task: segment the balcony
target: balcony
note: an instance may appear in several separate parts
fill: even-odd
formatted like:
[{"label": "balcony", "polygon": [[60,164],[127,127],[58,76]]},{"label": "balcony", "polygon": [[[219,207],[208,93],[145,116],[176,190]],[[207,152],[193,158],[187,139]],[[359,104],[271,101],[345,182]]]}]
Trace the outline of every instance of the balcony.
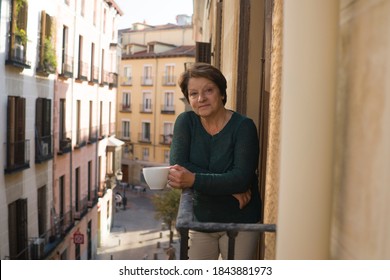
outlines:
[{"label": "balcony", "polygon": [[222,223],[206,223],[193,221],[193,193],[192,189],[185,189],[182,191],[176,223],[176,227],[180,234],[180,260],[188,260],[188,242],[189,234],[188,236],[189,229],[201,231],[226,231],[229,237],[228,248],[228,260],[234,260],[234,254],[235,238],[238,232],[243,231],[272,232],[276,232],[276,224],[244,224]]},{"label": "balcony", "polygon": [[47,135],[49,136],[36,137],[35,142],[35,163],[42,163],[49,160],[53,158],[53,135]]},{"label": "balcony", "polygon": [[109,124],[109,130],[108,135],[111,136],[115,135],[115,128],[116,124],[117,123],[113,122]]},{"label": "balcony", "polygon": [[98,136],[99,135],[98,139],[101,140],[105,138],[108,134],[108,125],[106,124],[101,124],[99,127],[99,132]]},{"label": "balcony", "polygon": [[113,72],[110,72],[109,75],[109,84],[108,84],[110,89],[115,88],[119,87],[118,86],[118,74]]},{"label": "balcony", "polygon": [[98,84],[99,80],[99,67],[95,66],[92,66],[91,69],[91,77],[89,82],[87,83],[90,85]]},{"label": "balcony", "polygon": [[76,202],[76,207],[74,207],[74,219],[76,220],[80,220],[85,216],[88,211],[88,196],[86,196],[80,200]]},{"label": "balcony", "polygon": [[173,134],[162,134],[164,135],[160,135],[159,143],[162,145],[171,145],[173,136]]},{"label": "balcony", "polygon": [[16,260],[43,260],[50,255],[63,240],[67,233],[72,229],[74,225],[74,221],[71,217],[71,211],[70,211],[62,215],[55,215],[51,217],[53,219],[54,223],[53,227],[47,230],[43,234],[38,237],[33,237],[29,238],[28,246],[22,250],[16,255],[10,256],[6,256],[5,259]]},{"label": "balcony", "polygon": [[169,75],[167,76],[163,76],[162,79],[162,85],[165,86],[176,86],[176,76],[173,76]]},{"label": "balcony", "polygon": [[88,193],[87,202],[87,206],[88,208],[92,208],[97,204],[98,200],[98,195],[96,186],[95,185],[95,190],[91,191]]},{"label": "balcony", "polygon": [[64,79],[73,78],[73,57],[66,55],[64,55],[61,67],[61,72],[59,75],[60,78]]},{"label": "balcony", "polygon": [[25,48],[22,44],[14,44],[14,46],[10,49],[8,57],[5,62],[6,65],[9,65],[17,68],[26,69],[31,69],[31,62],[26,60],[25,53],[26,55]]},{"label": "balcony", "polygon": [[123,82],[120,84],[123,86],[131,86],[132,84],[132,77],[130,76],[126,77],[123,77]]},{"label": "balcony", "polygon": [[76,79],[77,82],[81,82],[86,81],[88,80],[88,76],[89,64],[82,61],[79,61],[78,64],[78,75]]},{"label": "balcony", "polygon": [[129,141],[131,141],[131,137],[130,137],[131,135],[129,131],[120,131],[118,132],[117,133],[117,138],[123,141],[131,142]]},{"label": "balcony", "polygon": [[150,103],[146,103],[148,104],[141,104],[140,107],[140,113],[144,113],[149,114],[153,113],[152,106],[152,104]]},{"label": "balcony", "polygon": [[150,76],[144,76],[142,77],[141,78],[141,85],[144,86],[153,86],[153,78]]},{"label": "balcony", "polygon": [[4,150],[6,151],[5,155],[6,157],[5,162],[5,166],[4,173],[8,174],[20,171],[29,168],[30,158],[30,140],[22,140],[24,141],[10,142],[6,143]]},{"label": "balcony", "polygon": [[109,84],[109,72],[107,71],[102,70],[101,77],[100,86],[102,86],[102,87]]},{"label": "balcony", "polygon": [[89,129],[87,128],[83,128],[85,129],[78,129],[76,133],[76,140],[75,149],[79,149],[83,147],[87,144],[89,133]]},{"label": "balcony", "polygon": [[143,143],[151,144],[149,143],[151,143],[152,135],[149,133],[139,133],[138,136],[138,142]]},{"label": "balcony", "polygon": [[96,125],[95,127],[89,128],[88,139],[87,144],[92,144],[96,142],[97,142],[98,138],[98,129]]},{"label": "balcony", "polygon": [[121,111],[119,112],[132,112],[131,105],[132,104],[126,103],[121,103],[120,106],[119,110]]},{"label": "balcony", "polygon": [[71,143],[72,141],[71,136],[71,132],[66,132],[62,133],[59,133],[59,148],[57,154],[60,155],[67,153],[69,153],[72,149]]},{"label": "balcony", "polygon": [[167,105],[165,104],[161,106],[161,114],[175,114],[175,106],[173,105]]}]

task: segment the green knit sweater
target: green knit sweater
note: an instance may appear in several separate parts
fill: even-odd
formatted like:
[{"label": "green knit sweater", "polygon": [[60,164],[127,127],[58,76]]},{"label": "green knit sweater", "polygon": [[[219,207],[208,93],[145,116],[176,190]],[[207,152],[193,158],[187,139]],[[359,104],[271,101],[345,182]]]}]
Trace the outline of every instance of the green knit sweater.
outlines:
[{"label": "green knit sweater", "polygon": [[[200,121],[200,117],[190,110],[179,115],[175,123],[170,155],[170,165],[179,164],[195,174],[195,181],[193,186],[194,194],[194,209],[195,219],[202,222],[249,223],[256,223],[260,221],[261,205],[258,189],[258,180],[256,172],[258,164],[259,146],[256,128],[252,120],[235,112],[224,128],[217,134],[213,136],[207,133]],[[243,209],[239,209],[239,202],[231,194],[245,192],[250,187],[252,191],[252,197],[249,203]]]}]

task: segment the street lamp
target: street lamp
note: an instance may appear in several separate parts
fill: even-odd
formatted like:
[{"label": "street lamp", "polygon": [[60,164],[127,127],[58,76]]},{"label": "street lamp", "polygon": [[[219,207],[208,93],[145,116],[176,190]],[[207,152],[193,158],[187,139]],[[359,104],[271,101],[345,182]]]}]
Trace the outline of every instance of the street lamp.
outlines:
[{"label": "street lamp", "polygon": [[123,191],[122,198],[122,203],[124,211],[126,209],[127,199],[125,193],[125,188],[123,184],[121,184],[122,178],[123,178],[123,174],[121,170],[119,169],[118,169],[115,176],[119,186],[122,185],[122,193]]}]

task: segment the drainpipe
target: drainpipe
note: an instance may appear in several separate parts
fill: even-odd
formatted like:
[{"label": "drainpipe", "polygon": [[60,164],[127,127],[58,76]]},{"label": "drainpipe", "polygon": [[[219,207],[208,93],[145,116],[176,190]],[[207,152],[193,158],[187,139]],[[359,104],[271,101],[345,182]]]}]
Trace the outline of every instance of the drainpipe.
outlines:
[{"label": "drainpipe", "polygon": [[276,245],[276,259],[330,259],[330,227],[331,226],[333,149],[337,66],[336,62],[337,50],[339,0],[319,1],[305,0],[287,1],[277,0],[283,2],[283,25],[281,97],[281,101],[280,178],[278,219],[278,229]]}]

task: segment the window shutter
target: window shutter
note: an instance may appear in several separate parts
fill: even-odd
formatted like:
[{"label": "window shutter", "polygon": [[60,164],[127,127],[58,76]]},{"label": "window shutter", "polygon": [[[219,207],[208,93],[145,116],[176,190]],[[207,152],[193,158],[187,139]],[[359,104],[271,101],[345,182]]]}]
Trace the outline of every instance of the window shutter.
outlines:
[{"label": "window shutter", "polygon": [[200,62],[211,63],[211,45],[210,43],[200,42],[196,42],[196,58],[195,56],[196,62]]},{"label": "window shutter", "polygon": [[40,45],[39,49],[40,49],[39,63],[41,67],[43,67],[44,53],[45,34],[46,24],[46,13],[47,12],[43,11],[41,13],[41,22],[40,39]]},{"label": "window shutter", "polygon": [[50,136],[51,134],[51,100],[49,99],[44,99],[43,102],[42,115],[43,113],[42,125],[43,123],[42,131],[42,135],[45,136]]},{"label": "window shutter", "polygon": [[36,103],[36,120],[35,118],[36,126],[36,130],[38,139],[41,139],[42,135],[42,110],[43,98],[37,98]]}]

